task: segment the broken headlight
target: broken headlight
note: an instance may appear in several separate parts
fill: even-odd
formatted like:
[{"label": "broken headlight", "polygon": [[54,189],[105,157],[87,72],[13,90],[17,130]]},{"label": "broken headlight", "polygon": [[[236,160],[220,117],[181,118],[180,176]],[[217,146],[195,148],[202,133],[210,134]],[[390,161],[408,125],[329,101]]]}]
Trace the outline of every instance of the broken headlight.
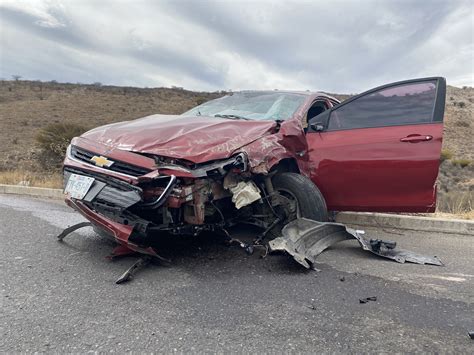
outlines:
[{"label": "broken headlight", "polygon": [[248,168],[248,161],[247,156],[243,153],[238,153],[230,158],[221,160],[197,164],[188,164],[186,165],[182,162],[176,160],[166,161],[159,157],[154,157],[157,164],[156,164],[159,169],[167,169],[184,171],[191,174],[195,177],[220,176],[224,175],[228,172],[231,171],[235,173],[245,172]]},{"label": "broken headlight", "polygon": [[197,165],[192,169],[192,173],[195,177],[212,176],[221,176],[231,171],[235,173],[239,173],[247,171],[248,167],[248,159],[244,153],[240,153],[230,158],[209,163],[205,163]]}]

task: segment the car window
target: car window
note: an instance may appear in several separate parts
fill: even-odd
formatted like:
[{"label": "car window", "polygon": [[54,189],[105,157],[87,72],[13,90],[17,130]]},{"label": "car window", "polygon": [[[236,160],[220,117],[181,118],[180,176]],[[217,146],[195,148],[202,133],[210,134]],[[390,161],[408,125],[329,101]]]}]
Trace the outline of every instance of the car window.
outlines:
[{"label": "car window", "polygon": [[329,121],[328,130],[364,128],[401,125],[425,123],[431,122],[433,115],[436,93],[436,81],[421,82],[405,84],[394,86],[371,92],[352,101],[335,108],[331,114]]}]

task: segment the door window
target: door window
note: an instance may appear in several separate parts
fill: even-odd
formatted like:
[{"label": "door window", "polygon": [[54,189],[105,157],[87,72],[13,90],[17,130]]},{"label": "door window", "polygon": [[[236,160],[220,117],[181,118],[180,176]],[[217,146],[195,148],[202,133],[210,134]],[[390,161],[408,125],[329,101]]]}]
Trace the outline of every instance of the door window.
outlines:
[{"label": "door window", "polygon": [[436,96],[437,80],[431,81],[415,82],[386,87],[375,91],[372,91],[334,109],[331,113],[328,126],[328,130],[342,130],[349,129],[404,125],[428,123],[432,121]]}]

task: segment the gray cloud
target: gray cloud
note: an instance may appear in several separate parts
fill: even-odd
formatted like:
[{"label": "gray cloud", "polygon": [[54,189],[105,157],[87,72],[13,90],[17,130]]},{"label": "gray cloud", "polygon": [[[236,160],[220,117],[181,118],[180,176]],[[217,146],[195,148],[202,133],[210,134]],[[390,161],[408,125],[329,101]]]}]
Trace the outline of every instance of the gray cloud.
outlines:
[{"label": "gray cloud", "polygon": [[5,0],[0,5],[0,23],[2,30],[0,37],[0,76],[7,77],[16,74],[33,79],[79,82],[99,82],[122,85],[159,86],[177,85],[201,90],[263,88],[316,89],[337,92],[357,92],[387,82],[422,76],[443,75],[454,85],[474,85],[473,4],[468,1],[366,1],[362,2],[326,1],[171,1],[60,1],[50,2]]}]

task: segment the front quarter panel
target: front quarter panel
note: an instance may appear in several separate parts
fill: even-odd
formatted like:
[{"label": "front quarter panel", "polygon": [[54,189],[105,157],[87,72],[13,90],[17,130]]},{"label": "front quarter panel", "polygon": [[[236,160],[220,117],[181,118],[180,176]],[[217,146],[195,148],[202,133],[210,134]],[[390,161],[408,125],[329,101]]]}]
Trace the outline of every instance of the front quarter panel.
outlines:
[{"label": "front quarter panel", "polygon": [[270,135],[265,136],[241,148],[239,151],[246,153],[249,159],[250,171],[256,174],[267,174],[271,168],[283,159],[292,158],[297,160],[301,159],[300,155],[304,155],[307,150],[307,145],[305,136],[299,119],[294,118],[287,121],[282,122],[278,132]]}]

